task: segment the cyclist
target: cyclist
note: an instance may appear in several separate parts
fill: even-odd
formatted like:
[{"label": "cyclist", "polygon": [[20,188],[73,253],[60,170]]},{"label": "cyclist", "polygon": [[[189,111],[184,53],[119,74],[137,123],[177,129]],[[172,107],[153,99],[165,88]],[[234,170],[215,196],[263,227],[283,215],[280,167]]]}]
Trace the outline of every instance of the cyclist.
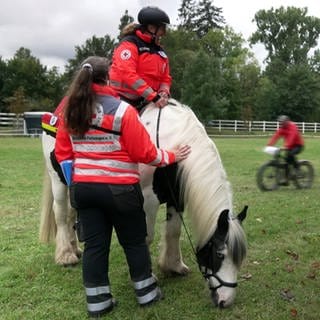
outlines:
[{"label": "cyclist", "polygon": [[[273,135],[269,141],[267,145],[272,147],[280,138],[284,138],[284,148],[286,151],[286,160],[288,164],[293,166],[296,170],[298,167],[295,155],[301,153],[304,148],[304,142],[302,137],[296,124],[290,120],[289,116],[284,115],[280,115],[277,120],[279,123],[279,127]],[[286,172],[287,177],[289,170],[287,166]]]}]

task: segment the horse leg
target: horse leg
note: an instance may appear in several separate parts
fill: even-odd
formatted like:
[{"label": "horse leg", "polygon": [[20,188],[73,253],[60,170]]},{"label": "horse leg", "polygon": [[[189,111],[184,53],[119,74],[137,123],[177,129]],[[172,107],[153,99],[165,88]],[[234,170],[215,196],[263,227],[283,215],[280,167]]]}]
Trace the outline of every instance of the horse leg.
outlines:
[{"label": "horse leg", "polygon": [[53,204],[53,208],[57,230],[56,239],[56,243],[55,260],[58,265],[73,265],[78,263],[81,252],[80,248],[78,248],[76,236],[73,227],[75,220],[75,213],[74,209],[70,208],[67,187],[61,183],[57,175],[54,172],[55,176],[51,176],[52,182],[52,189],[54,201]]},{"label": "horse leg", "polygon": [[[72,265],[78,263],[81,255],[81,250],[78,246],[78,242],[73,227],[75,220],[75,211],[70,207],[67,187],[63,184],[52,166],[50,158],[50,153],[54,149],[55,139],[43,132],[42,139],[42,145],[43,153],[46,164],[46,171],[44,176],[43,193],[43,199],[40,230],[40,240],[48,242],[51,236],[55,236],[56,244],[55,260],[58,265]],[[54,213],[54,220],[52,217]]]},{"label": "horse leg", "polygon": [[167,207],[167,219],[164,232],[162,236],[159,263],[160,269],[165,273],[173,273],[182,275],[186,275],[190,271],[187,265],[184,264],[182,257],[179,239],[180,238],[182,221],[181,220],[180,214],[183,214],[177,212],[174,207]]},{"label": "horse leg", "polygon": [[160,204],[158,199],[154,193],[153,192],[151,187],[149,187],[143,189],[144,201],[144,210],[146,214],[147,234],[146,241],[149,247],[153,241],[154,240],[155,230],[156,217],[159,207]]}]

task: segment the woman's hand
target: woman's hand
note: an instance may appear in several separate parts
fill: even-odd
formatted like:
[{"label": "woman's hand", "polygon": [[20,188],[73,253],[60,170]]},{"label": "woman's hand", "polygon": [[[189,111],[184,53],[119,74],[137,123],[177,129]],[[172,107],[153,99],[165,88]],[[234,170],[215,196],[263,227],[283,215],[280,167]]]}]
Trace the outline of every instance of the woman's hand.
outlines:
[{"label": "woman's hand", "polygon": [[187,158],[191,152],[191,147],[188,145],[185,145],[181,146],[175,150],[172,151],[175,153],[176,162],[182,161],[183,160]]}]

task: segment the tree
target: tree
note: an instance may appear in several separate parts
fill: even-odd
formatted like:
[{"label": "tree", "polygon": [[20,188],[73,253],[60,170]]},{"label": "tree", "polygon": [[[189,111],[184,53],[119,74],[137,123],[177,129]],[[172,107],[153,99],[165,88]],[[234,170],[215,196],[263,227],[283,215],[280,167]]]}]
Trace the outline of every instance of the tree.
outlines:
[{"label": "tree", "polygon": [[287,114],[297,121],[303,121],[319,114],[320,107],[319,94],[319,75],[317,72],[317,51],[314,57],[309,57],[312,48],[316,47],[320,32],[320,19],[312,16],[307,16],[307,8],[281,7],[279,9],[261,10],[256,13],[255,20],[257,24],[258,30],[251,35],[250,44],[255,44],[259,42],[263,43],[267,51],[268,55],[266,59],[268,63],[264,75],[269,81],[263,82],[268,85],[269,93],[264,96],[265,101],[259,101],[264,105],[268,107],[265,119],[275,119],[279,114],[283,113]]},{"label": "tree", "polygon": [[128,14],[128,9],[127,11],[126,9],[124,14],[120,19],[120,23],[118,28],[119,30],[119,34],[117,38],[119,42],[120,41],[122,37],[122,32],[123,28],[134,21],[134,18]]},{"label": "tree", "polygon": [[24,89],[21,87],[20,87],[15,90],[12,96],[5,99],[7,104],[8,104],[8,111],[13,113],[20,114],[21,114],[26,111],[30,110],[30,105],[27,98],[25,96]]},{"label": "tree", "polygon": [[194,21],[195,17],[196,8],[196,4],[194,0],[182,0],[181,6],[178,10],[178,16],[180,20],[179,27],[187,31],[194,31],[196,26]]},{"label": "tree", "polygon": [[186,67],[194,57],[200,48],[200,44],[198,40],[199,39],[195,39],[194,34],[183,29],[171,30],[171,29],[167,31],[166,36],[162,39],[162,43],[170,59],[170,69],[173,79],[171,89],[171,94],[175,99],[179,100],[181,99],[183,83],[183,74]]},{"label": "tree", "polygon": [[208,55],[201,49],[189,62],[186,66],[183,76],[182,98],[182,102],[192,107],[194,111],[201,120],[205,122],[210,119],[219,118],[224,118],[226,110],[226,100],[221,95],[221,79],[219,59]]},{"label": "tree", "polygon": [[222,28],[225,21],[222,15],[222,8],[217,7],[213,5],[213,0],[200,0],[200,1],[197,7],[195,19],[195,23],[196,27],[195,31],[200,39],[207,34],[211,30],[218,28]]},{"label": "tree", "polygon": [[183,0],[179,9],[178,8],[180,22],[179,27],[188,31],[194,32],[198,38],[202,38],[205,35],[211,30],[217,28],[222,28],[225,21],[222,15],[222,8],[214,6],[212,0],[201,0],[197,3],[193,0]]},{"label": "tree", "polygon": [[83,61],[90,56],[98,56],[105,57],[110,59],[114,48],[115,42],[108,34],[103,37],[96,37],[95,35],[91,38],[86,40],[85,44],[80,46],[75,46],[75,56],[73,59],[69,59],[66,68],[65,76],[70,82],[73,77],[75,73]]},{"label": "tree", "polygon": [[246,113],[249,114],[249,106],[252,110],[254,100],[252,96],[256,89],[260,72],[257,61],[254,58],[252,53],[248,49],[244,47],[245,42],[241,35],[234,32],[233,29],[228,26],[222,29],[214,29],[209,31],[200,41],[202,47],[211,57],[219,58],[219,67],[221,75],[220,79],[214,81],[220,81],[220,94],[223,98],[224,116],[230,119],[237,119]]},{"label": "tree", "polygon": [[7,76],[7,65],[5,61],[1,59],[3,58],[0,55],[0,112],[6,112],[6,109],[4,101],[5,96],[3,90],[4,86]]},{"label": "tree", "polygon": [[250,38],[250,43],[253,44],[262,43],[267,51],[267,56],[266,61],[272,63],[276,61],[278,66],[282,69],[292,64],[305,63],[308,61],[308,52],[317,45],[317,42],[320,32],[320,19],[312,16],[307,16],[307,8],[303,8],[287,7],[289,8],[280,7],[279,9],[261,10],[256,13],[254,20],[256,22],[258,30],[254,32]]},{"label": "tree", "polygon": [[36,99],[44,94],[45,90],[45,86],[44,86],[47,68],[41,64],[39,60],[32,55],[30,50],[22,47],[17,50],[13,58],[7,61],[7,74],[8,76],[4,84],[3,89],[5,96],[8,97],[12,96],[15,91],[20,87],[23,88],[25,95],[30,98]]},{"label": "tree", "polygon": [[[0,89],[1,91],[0,98],[2,102],[1,110],[6,111],[16,109],[20,112],[34,110],[39,110],[43,111],[48,110],[52,110],[57,102],[62,97],[61,86],[61,77],[55,68],[48,70],[47,67],[43,66],[37,58],[32,55],[29,49],[21,47],[16,52],[13,58],[8,60],[5,64],[0,62],[0,68],[4,68],[4,80],[2,84],[0,80]],[[2,78],[2,72],[0,72],[0,79]]]}]

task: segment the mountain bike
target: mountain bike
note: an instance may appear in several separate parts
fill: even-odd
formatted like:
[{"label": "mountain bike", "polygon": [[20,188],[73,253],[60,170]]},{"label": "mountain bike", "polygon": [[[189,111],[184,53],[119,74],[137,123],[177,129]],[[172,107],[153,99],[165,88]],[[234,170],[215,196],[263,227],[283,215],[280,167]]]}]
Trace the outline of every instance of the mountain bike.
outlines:
[{"label": "mountain bike", "polygon": [[311,188],[313,183],[314,177],[314,169],[310,161],[306,160],[297,160],[297,168],[294,168],[293,165],[287,163],[285,156],[285,149],[274,147],[266,147],[264,151],[268,153],[273,155],[273,159],[268,161],[261,166],[258,170],[257,175],[257,184],[260,190],[265,191],[270,191],[277,190],[281,186],[289,186],[291,181],[295,187],[299,189],[306,189]]}]

